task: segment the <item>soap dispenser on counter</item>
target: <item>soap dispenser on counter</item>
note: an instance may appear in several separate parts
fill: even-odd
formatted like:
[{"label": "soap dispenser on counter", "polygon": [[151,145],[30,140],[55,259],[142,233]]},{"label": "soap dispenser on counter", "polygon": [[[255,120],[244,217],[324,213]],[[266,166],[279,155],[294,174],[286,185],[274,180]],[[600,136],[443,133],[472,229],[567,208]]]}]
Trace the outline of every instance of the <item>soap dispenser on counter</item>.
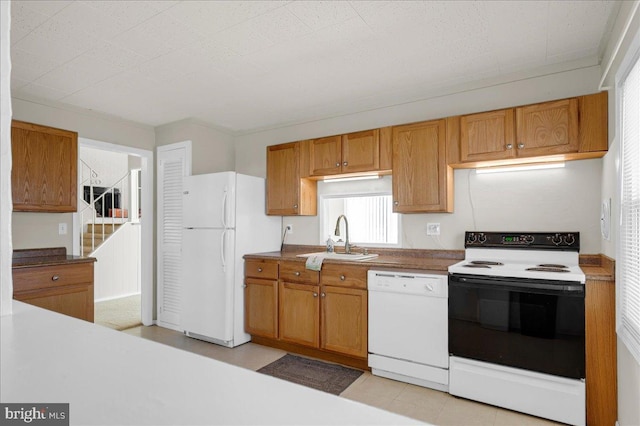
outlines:
[{"label": "soap dispenser on counter", "polygon": [[329,253],[333,253],[335,244],[332,238],[329,236],[326,242],[326,251]]}]

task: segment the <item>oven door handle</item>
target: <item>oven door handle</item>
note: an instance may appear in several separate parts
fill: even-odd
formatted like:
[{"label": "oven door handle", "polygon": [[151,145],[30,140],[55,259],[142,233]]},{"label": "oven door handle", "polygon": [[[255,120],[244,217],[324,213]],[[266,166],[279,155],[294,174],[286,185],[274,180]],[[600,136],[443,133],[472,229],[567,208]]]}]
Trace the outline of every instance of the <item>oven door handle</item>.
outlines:
[{"label": "oven door handle", "polygon": [[511,289],[519,291],[530,289],[533,290],[543,290],[549,293],[584,293],[585,289],[584,285],[578,283],[570,282],[559,284],[547,284],[524,279],[523,280],[507,279],[500,277],[480,278],[469,276],[450,275],[450,283],[457,285],[461,285],[465,287],[475,287],[501,289]]}]

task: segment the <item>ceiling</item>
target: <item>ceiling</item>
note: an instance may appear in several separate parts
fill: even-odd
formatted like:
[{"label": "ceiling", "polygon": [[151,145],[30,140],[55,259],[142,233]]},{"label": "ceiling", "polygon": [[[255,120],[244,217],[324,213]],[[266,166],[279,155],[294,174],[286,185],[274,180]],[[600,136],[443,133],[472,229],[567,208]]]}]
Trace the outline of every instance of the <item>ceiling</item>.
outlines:
[{"label": "ceiling", "polygon": [[401,104],[457,91],[466,84],[484,81],[500,82],[599,64],[619,8],[619,2],[601,1],[198,1],[13,1],[11,7],[12,97],[20,99],[96,111],[154,127],[189,118],[237,134]]}]

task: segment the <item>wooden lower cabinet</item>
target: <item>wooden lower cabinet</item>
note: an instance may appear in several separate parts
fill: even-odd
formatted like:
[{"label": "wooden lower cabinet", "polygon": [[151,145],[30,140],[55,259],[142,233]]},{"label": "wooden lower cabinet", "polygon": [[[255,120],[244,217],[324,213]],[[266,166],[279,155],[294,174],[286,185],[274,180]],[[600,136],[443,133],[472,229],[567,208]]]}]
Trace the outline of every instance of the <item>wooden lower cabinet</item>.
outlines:
[{"label": "wooden lower cabinet", "polygon": [[321,287],[321,345],[322,349],[328,350],[358,357],[367,357],[368,312],[367,291],[359,289],[332,287]]},{"label": "wooden lower cabinet", "polygon": [[256,335],[273,338],[278,338],[278,281],[252,278],[248,277],[245,281],[245,328],[246,332],[252,335]]},{"label": "wooden lower cabinet", "polygon": [[319,290],[318,286],[303,284],[297,284],[285,282],[280,282],[279,289],[279,321],[280,339],[292,343],[315,347],[319,347],[319,316],[320,308],[318,295]]},{"label": "wooden lower cabinet", "polygon": [[14,299],[49,310],[91,322],[94,322],[94,266],[92,261],[87,263],[66,264],[46,266],[37,266],[14,268],[13,273]]},{"label": "wooden lower cabinet", "polygon": [[615,328],[615,281],[586,280],[585,313],[586,351],[586,391],[587,425],[615,425],[617,418],[617,342]]}]

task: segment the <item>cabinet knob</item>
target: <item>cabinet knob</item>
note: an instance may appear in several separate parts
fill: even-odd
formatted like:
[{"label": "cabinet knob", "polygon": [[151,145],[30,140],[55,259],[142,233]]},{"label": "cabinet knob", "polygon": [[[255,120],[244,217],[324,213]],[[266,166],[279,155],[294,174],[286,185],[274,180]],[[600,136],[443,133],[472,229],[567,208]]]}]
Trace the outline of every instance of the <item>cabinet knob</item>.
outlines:
[{"label": "cabinet knob", "polygon": [[398,201],[394,201],[394,205],[397,205],[395,206],[399,205],[399,202]]},{"label": "cabinet knob", "polygon": [[323,291],[323,293],[321,293],[321,297],[324,297],[322,298],[326,297],[326,295]]},{"label": "cabinet knob", "polygon": [[349,163],[345,161],[344,163],[343,161],[343,166],[347,166],[348,164]]},{"label": "cabinet knob", "polygon": [[346,279],[345,275],[341,275],[340,278],[340,280],[344,281]]},{"label": "cabinet knob", "polygon": [[522,143],[519,143],[518,146],[519,149],[521,149],[525,147],[526,146]]},{"label": "cabinet knob", "polygon": [[258,269],[258,272],[262,272],[263,270],[260,266]]},{"label": "cabinet knob", "polygon": [[338,161],[336,164],[336,167],[340,167],[340,163]]},{"label": "cabinet knob", "polygon": [[314,292],[313,293],[313,297],[317,297],[318,295],[318,293]]},{"label": "cabinet knob", "polygon": [[246,288],[247,288],[247,285],[245,284],[241,287]]},{"label": "cabinet knob", "polygon": [[57,275],[53,275],[55,276],[52,276],[51,280],[53,281],[57,281],[59,280],[59,276]]},{"label": "cabinet knob", "polygon": [[298,204],[294,204],[293,207],[295,209],[299,208],[298,207]]},{"label": "cabinet knob", "polygon": [[298,271],[296,271],[295,274],[296,276],[300,276],[300,272]]},{"label": "cabinet knob", "polygon": [[506,147],[506,149],[511,149],[513,148],[513,144],[507,144]]}]

